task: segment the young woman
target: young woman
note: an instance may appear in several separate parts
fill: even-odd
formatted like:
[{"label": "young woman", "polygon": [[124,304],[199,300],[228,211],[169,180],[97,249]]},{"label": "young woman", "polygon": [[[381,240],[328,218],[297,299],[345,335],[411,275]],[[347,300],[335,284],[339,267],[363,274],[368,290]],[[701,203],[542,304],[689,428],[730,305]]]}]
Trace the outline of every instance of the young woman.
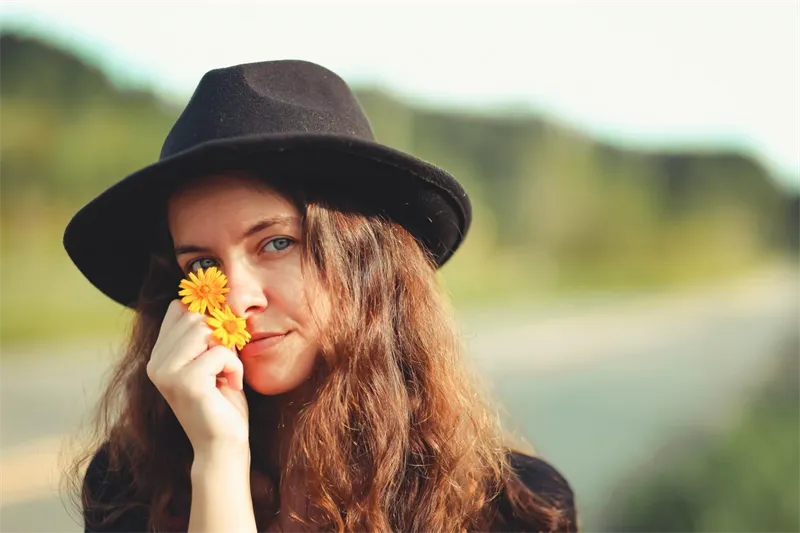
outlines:
[{"label": "young woman", "polygon": [[[436,270],[456,251],[470,226],[470,200],[456,180],[440,168],[375,142],[366,117],[346,84],[334,73],[306,61],[272,61],[220,69],[207,73],[166,139],[159,161],[117,183],[79,211],[67,227],[63,244],[75,264],[100,291],[136,311],[131,336],[99,406],[93,447],[73,465],[87,531],[577,531],[573,494],[566,480],[544,460],[508,448],[494,415],[462,367],[461,345],[451,313],[437,283]],[[190,311],[177,295],[182,278],[217,275],[206,291],[225,288],[225,303],[246,325],[251,339],[239,349],[221,344],[203,314]]]}]

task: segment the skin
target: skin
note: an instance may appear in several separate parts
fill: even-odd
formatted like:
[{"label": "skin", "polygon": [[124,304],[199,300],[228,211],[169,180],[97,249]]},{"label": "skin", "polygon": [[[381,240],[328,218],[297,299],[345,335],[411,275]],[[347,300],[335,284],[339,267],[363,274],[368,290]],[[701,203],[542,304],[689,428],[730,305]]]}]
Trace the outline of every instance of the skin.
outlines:
[{"label": "skin", "polygon": [[[318,280],[303,271],[301,260],[302,223],[298,209],[288,199],[262,183],[242,176],[212,176],[173,196],[168,207],[169,228],[176,248],[176,260],[185,273],[217,265],[228,278],[227,302],[235,314],[245,318],[254,340],[239,353],[216,344],[202,314],[190,313],[177,298],[169,306],[147,368],[148,375],[169,404],[186,433],[195,451],[191,475],[193,492],[189,531],[255,531],[250,486],[249,408],[243,389],[245,383],[257,393],[267,396],[291,393],[308,381],[317,357],[321,327],[326,325],[331,305]],[[256,340],[260,334],[281,333],[273,339]],[[316,309],[312,317],[311,301]]]},{"label": "skin", "polygon": [[[242,351],[241,358],[244,368],[244,381],[255,391],[264,395],[275,395],[292,391],[307,379],[312,369],[318,350],[319,330],[311,315],[311,302],[326,315],[325,295],[317,280],[302,272],[300,241],[302,237],[301,214],[291,202],[264,184],[238,177],[212,177],[173,198],[169,207],[169,226],[177,251],[193,245],[207,250],[176,254],[176,259],[184,272],[217,265],[225,274],[231,291],[225,296],[233,312],[247,320],[248,331],[256,337],[260,333],[288,333],[277,345],[270,340],[254,341]],[[260,221],[274,218],[287,220],[256,232],[242,240],[242,236]]]},{"label": "skin", "polygon": [[[175,259],[185,273],[216,265],[228,277],[227,303],[238,316],[244,317],[253,339],[239,353],[216,344],[202,314],[191,313],[177,299],[169,306],[148,365],[148,375],[172,408],[196,451],[220,448],[239,448],[248,443],[248,406],[243,390],[245,382],[255,393],[265,396],[282,395],[294,391],[307,381],[313,370],[319,349],[320,327],[324,327],[330,314],[330,300],[316,277],[305,273],[301,261],[302,222],[299,210],[291,201],[263,183],[249,177],[220,175],[204,178],[171,198],[168,208],[169,229],[175,246]],[[311,302],[316,306],[312,315]]]}]

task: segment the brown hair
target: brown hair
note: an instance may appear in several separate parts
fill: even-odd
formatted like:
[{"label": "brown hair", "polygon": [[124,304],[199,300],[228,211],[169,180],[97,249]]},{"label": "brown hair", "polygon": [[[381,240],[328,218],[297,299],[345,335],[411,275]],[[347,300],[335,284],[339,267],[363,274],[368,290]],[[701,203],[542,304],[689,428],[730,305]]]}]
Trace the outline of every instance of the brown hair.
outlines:
[{"label": "brown hair", "polygon": [[[313,269],[335,300],[336,312],[322,339],[313,395],[298,410],[283,472],[256,471],[257,457],[275,450],[253,450],[253,496],[259,530],[264,530],[280,508],[281,480],[303,479],[306,509],[289,509],[300,528],[331,531],[473,531],[501,527],[494,503],[502,490],[513,503],[516,513],[547,530],[564,528],[560,511],[525,489],[510,472],[504,438],[494,414],[465,369],[454,317],[440,288],[432,260],[404,228],[376,214],[367,214],[318,200],[301,199],[304,220],[304,267]],[[151,531],[188,528],[191,445],[171,409],[147,377],[146,366],[169,301],[174,298],[181,273],[174,261],[159,253],[151,262],[151,272],[143,287],[127,348],[116,366],[95,413],[92,438],[84,452],[70,467],[72,491],[87,520],[112,520],[133,508],[148,516]],[[107,509],[84,489],[82,471],[101,444],[106,446],[110,471],[122,473],[123,491]],[[275,421],[251,420],[251,428],[270,431]]]}]

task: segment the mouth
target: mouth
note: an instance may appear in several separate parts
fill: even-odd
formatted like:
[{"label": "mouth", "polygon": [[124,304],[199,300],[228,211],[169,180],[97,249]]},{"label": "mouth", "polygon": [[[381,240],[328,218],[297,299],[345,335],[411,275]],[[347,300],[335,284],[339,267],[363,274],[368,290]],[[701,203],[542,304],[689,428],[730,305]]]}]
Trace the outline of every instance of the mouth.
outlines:
[{"label": "mouth", "polygon": [[240,356],[246,357],[260,354],[269,349],[273,348],[282,342],[288,334],[289,332],[284,333],[257,333],[252,336],[250,341],[240,350]]}]

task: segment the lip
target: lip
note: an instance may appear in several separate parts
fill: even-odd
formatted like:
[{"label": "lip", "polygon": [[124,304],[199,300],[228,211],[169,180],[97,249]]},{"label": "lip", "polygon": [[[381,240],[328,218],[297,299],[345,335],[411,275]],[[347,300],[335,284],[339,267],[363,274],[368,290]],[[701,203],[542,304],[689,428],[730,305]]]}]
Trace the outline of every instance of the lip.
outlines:
[{"label": "lip", "polygon": [[240,356],[245,357],[256,355],[259,355],[266,351],[281,343],[288,334],[290,332],[277,333],[279,332],[270,332],[268,333],[256,333],[251,336],[251,340],[239,351]]}]

